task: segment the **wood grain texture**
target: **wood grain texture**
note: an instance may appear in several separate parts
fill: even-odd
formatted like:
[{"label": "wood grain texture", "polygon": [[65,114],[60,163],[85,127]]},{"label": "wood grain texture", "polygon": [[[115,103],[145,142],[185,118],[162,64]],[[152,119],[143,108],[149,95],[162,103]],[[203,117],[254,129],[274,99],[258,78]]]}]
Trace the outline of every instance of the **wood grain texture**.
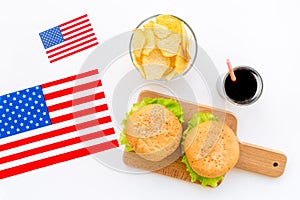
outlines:
[{"label": "wood grain texture", "polygon": [[[240,156],[238,162],[235,167],[245,170],[269,176],[274,177],[278,177],[282,175],[284,171],[287,159],[285,155],[278,151],[242,142],[239,142],[240,146]],[[130,166],[146,170],[190,182],[190,178],[189,174],[186,170],[185,164],[181,163],[181,150],[179,146],[178,149],[171,155],[162,161],[160,162],[152,162],[144,159],[132,152],[124,152],[123,157],[124,163]],[[210,112],[217,116],[221,120],[225,122],[233,131],[236,135],[237,129],[237,119],[232,113],[222,110],[203,105],[181,100],[167,95],[150,91],[142,91],[139,96],[138,101],[140,101],[144,98],[148,97],[153,98],[161,97],[175,99],[180,103],[184,111],[184,117],[183,130],[187,128],[187,123],[191,118],[194,113],[200,112]]]},{"label": "wood grain texture", "polygon": [[286,166],[287,158],[282,152],[258,146],[251,144],[240,142],[240,156],[238,162],[235,167],[245,170],[265,175],[273,177],[278,177],[282,175]]}]

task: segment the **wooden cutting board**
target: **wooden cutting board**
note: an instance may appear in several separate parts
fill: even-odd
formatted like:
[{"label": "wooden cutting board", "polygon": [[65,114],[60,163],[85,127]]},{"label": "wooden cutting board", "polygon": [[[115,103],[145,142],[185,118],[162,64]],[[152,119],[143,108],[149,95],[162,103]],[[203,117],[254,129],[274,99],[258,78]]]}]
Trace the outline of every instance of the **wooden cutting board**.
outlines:
[{"label": "wooden cutting board", "polygon": [[[240,156],[238,162],[235,167],[245,170],[269,176],[274,177],[278,177],[282,175],[284,171],[287,159],[285,155],[278,151],[242,142],[239,142],[240,152]],[[185,164],[181,162],[181,150],[180,147],[171,155],[162,161],[160,162],[153,162],[145,160],[133,152],[124,152],[123,157],[124,163],[130,166],[150,171],[186,181],[190,182],[190,178],[189,174],[186,170]],[[187,128],[187,123],[191,118],[194,113],[200,112],[210,112],[217,116],[221,120],[225,122],[233,131],[236,135],[237,127],[237,119],[232,113],[222,110],[203,105],[196,104],[191,102],[185,101],[163,94],[146,90],[139,93],[138,101],[141,101],[142,99],[147,97],[154,98],[160,97],[174,99],[178,101],[182,107],[184,112],[184,117],[183,130]]]}]

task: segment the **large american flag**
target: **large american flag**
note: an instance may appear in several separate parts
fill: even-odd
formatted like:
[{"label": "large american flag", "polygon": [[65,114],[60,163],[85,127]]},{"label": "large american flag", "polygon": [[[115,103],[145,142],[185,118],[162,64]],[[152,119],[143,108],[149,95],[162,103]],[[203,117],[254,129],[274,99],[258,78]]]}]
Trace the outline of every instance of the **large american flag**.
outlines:
[{"label": "large american flag", "polygon": [[[118,146],[118,142],[114,137],[114,129],[106,101],[101,80],[98,79],[98,70],[94,70],[32,87],[0,96],[0,179],[5,178],[40,168],[110,149]],[[82,142],[95,141],[84,146]]]},{"label": "large american flag", "polygon": [[43,45],[46,50],[46,53],[49,59],[50,63],[52,63],[87,49],[92,47],[98,44],[97,39],[94,33],[89,20],[87,14],[79,17],[71,20],[49,29],[40,33],[39,34],[42,41]]}]

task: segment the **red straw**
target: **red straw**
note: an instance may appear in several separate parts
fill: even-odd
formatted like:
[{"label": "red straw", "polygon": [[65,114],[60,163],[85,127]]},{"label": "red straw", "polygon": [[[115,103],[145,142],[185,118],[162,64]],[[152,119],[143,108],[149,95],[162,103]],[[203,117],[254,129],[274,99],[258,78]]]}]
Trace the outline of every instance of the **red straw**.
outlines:
[{"label": "red straw", "polygon": [[236,81],[236,78],[232,67],[229,59],[227,59],[227,62],[226,60],[228,68],[231,79],[233,82]]}]

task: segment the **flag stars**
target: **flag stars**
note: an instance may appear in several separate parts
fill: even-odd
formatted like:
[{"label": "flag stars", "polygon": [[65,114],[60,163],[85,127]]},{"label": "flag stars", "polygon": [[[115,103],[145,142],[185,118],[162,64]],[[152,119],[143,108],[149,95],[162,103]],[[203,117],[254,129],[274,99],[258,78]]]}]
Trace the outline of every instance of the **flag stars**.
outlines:
[{"label": "flag stars", "polygon": [[8,134],[13,135],[28,131],[52,124],[51,123],[50,118],[47,108],[47,105],[43,96],[43,92],[41,86],[36,86],[34,87],[25,89],[14,93],[6,94],[2,96],[0,94],[0,139],[8,136]]}]

